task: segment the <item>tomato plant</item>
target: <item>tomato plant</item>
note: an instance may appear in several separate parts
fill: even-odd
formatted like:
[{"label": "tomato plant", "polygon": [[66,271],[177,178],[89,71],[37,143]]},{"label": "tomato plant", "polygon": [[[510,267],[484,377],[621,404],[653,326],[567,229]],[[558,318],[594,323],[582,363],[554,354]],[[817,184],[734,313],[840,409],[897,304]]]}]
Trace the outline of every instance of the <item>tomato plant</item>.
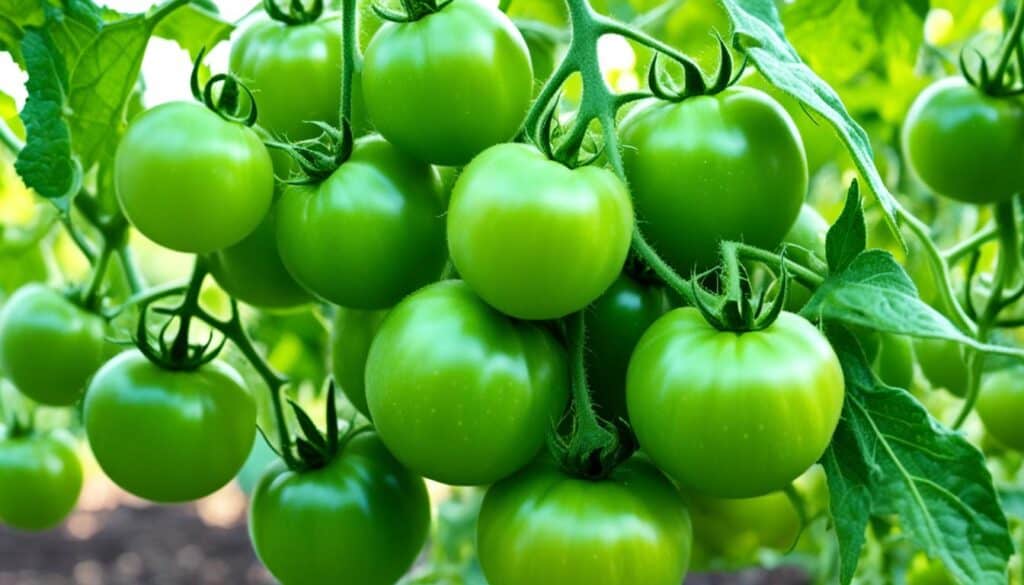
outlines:
[{"label": "tomato plant", "polygon": [[983,381],[977,403],[977,410],[986,430],[1000,442],[1008,447],[1024,452],[1024,429],[1020,424],[1021,417],[1024,412],[1024,382],[1018,369],[1005,369],[988,374]]},{"label": "tomato plant", "polygon": [[7,436],[0,440],[0,471],[4,480],[0,484],[0,522],[24,531],[39,531],[53,527],[65,518],[76,504],[82,485],[83,472],[73,441],[67,433],[56,433],[45,436]]},{"label": "tomato plant", "polygon": [[361,413],[366,416],[370,415],[366,397],[365,380],[366,363],[371,344],[388,311],[363,311],[348,309],[339,309],[333,324],[334,339],[332,341],[331,365],[334,379],[352,405]]}]

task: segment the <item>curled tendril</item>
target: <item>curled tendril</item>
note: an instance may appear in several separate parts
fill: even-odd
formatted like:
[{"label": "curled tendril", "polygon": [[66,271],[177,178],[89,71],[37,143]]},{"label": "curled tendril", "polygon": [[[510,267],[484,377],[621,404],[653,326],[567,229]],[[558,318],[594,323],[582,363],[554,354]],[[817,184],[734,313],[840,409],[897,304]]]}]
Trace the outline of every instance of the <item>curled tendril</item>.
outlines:
[{"label": "curled tendril", "polygon": [[683,83],[681,88],[676,88],[662,73],[658,66],[661,53],[655,52],[648,70],[648,85],[652,94],[662,100],[677,102],[700,95],[713,95],[721,92],[738,81],[747,63],[746,56],[737,70],[732,54],[723,38],[716,31],[715,35],[720,49],[720,62],[713,79],[707,79],[697,64],[687,56],[680,54],[668,54],[667,56],[683,68]]},{"label": "curled tendril", "polygon": [[327,178],[345,161],[350,157],[354,146],[354,136],[350,125],[346,120],[341,130],[321,121],[310,122],[322,131],[319,137],[289,143],[285,138],[279,137],[263,142],[268,147],[283,151],[297,163],[298,173],[282,182],[287,184],[300,185],[315,184]]},{"label": "curled tendril", "polygon": [[274,20],[278,21],[290,26],[306,24],[316,21],[322,15],[324,8],[324,4],[323,0],[314,0],[311,6],[307,9],[301,0],[290,0],[289,7],[287,12],[281,9],[278,5],[275,0],[263,0],[262,4],[265,12]]},{"label": "curled tendril", "polygon": [[[151,307],[145,302],[140,308],[140,313],[133,339],[134,343],[145,357],[162,368],[177,371],[191,371],[199,368],[215,359],[223,349],[227,340],[226,337],[221,337],[218,343],[214,346],[215,337],[212,330],[203,344],[188,344],[184,355],[176,355],[173,345],[168,343],[168,334],[174,320],[191,319],[190,315],[180,315],[181,308]],[[161,326],[158,333],[151,339],[147,316],[150,310],[155,313],[171,316]]]},{"label": "curled tendril", "polygon": [[402,3],[404,12],[391,9],[375,1],[371,6],[374,13],[383,20],[398,23],[405,23],[417,21],[424,17],[437,12],[443,9],[450,4],[453,0],[445,0],[439,4],[436,0],[402,0]]},{"label": "curled tendril", "polygon": [[[193,97],[202,103],[209,109],[228,121],[250,126],[255,124],[258,114],[256,102],[253,93],[242,81],[232,74],[220,73],[212,76],[203,86],[200,82],[199,75],[203,59],[206,54],[206,48],[202,47],[199,51],[194,62],[190,78],[190,86]],[[244,115],[239,115],[243,100],[239,100],[240,91],[245,92],[248,108]],[[217,84],[223,84],[218,98],[214,99],[214,89]]]}]

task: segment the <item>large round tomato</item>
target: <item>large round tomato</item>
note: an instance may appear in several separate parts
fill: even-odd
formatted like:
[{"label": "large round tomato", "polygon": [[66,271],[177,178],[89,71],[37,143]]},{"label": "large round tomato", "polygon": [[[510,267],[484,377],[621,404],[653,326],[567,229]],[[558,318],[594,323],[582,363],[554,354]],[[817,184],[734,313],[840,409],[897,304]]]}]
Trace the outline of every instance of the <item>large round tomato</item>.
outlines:
[{"label": "large round tomato", "polygon": [[639,217],[650,242],[671,265],[682,274],[716,264],[721,240],[738,240],[766,249],[775,249],[797,218],[808,187],[807,163],[798,130],[783,108],[763,92],[745,87],[733,87],[713,96],[694,97],[677,103],[655,102],[633,109],[621,125],[624,166]]},{"label": "large round tomato", "polygon": [[75,506],[82,486],[82,468],[72,438],[65,433],[55,433],[47,436],[21,436],[0,439],[0,522],[21,530],[36,531],[48,529],[62,521]]},{"label": "large round tomato", "polygon": [[115,159],[115,179],[117,196],[124,214],[143,235],[165,247],[185,253],[208,253],[237,243],[257,227],[269,209],[273,193],[274,179],[270,156],[254,130],[225,120],[199,103],[182,101],[166,103],[145,112],[134,119],[118,146]]},{"label": "large round tomato", "polygon": [[142,498],[160,502],[179,502],[200,498],[222,487],[238,472],[250,452],[256,432],[256,407],[254,399],[244,388],[241,376],[229,366],[216,360],[194,371],[167,371],[150,362],[137,349],[119,354],[102,367],[90,383],[84,403],[85,428],[93,453],[104,472],[120,487]]},{"label": "large round tomato", "polygon": [[103,320],[77,307],[53,289],[40,284],[28,284],[17,290],[0,310],[0,374],[10,380],[23,394],[42,404],[60,406],[73,404],[81,397],[88,378],[101,366],[106,355]]},{"label": "large round tomato", "polygon": [[532,72],[529,53],[525,41],[510,19],[492,4],[476,0],[454,0],[435,13],[409,23],[387,23],[375,34],[366,51],[363,75],[363,93],[369,116],[378,131],[390,141],[422,160],[441,165],[463,165],[487,147],[510,139],[520,127],[532,96]]},{"label": "large round tomato", "polygon": [[924,376],[934,388],[943,388],[955,396],[963,397],[967,395],[969,373],[966,361],[959,344],[953,341],[937,339],[917,339],[914,343],[914,354]]},{"label": "large round tomato", "polygon": [[[826,261],[826,238],[829,226],[826,221],[814,207],[804,203],[801,208],[797,218],[783,239],[783,243],[799,247],[809,252],[822,261]],[[790,279],[785,306],[787,310],[798,312],[810,299],[812,291],[794,279]]]},{"label": "large round tomato", "polygon": [[988,373],[984,377],[976,404],[976,408],[986,430],[1001,443],[1010,448],[1024,452],[1024,377],[1024,368],[1011,368]]},{"label": "large round tomato", "polygon": [[1024,107],[1016,100],[989,97],[970,85],[962,77],[951,77],[932,84],[917,97],[907,114],[903,127],[902,140],[905,157],[914,173],[931,189],[937,193],[963,202],[981,204],[1005,200],[1024,188]]},{"label": "large round tomato", "polygon": [[624,273],[613,283],[611,287],[588,308],[586,313],[587,343],[586,363],[591,394],[599,415],[612,422],[628,420],[625,392],[626,372],[633,349],[647,328],[670,308],[665,290],[659,286],[644,285]]},{"label": "large round tomato", "polygon": [[267,309],[280,309],[298,306],[312,301],[312,296],[293,279],[282,263],[277,244],[275,222],[275,215],[272,210],[255,230],[240,242],[211,254],[208,258],[209,271],[223,289],[237,299],[256,307]]},{"label": "large round tomato", "polygon": [[442,190],[439,176],[432,167],[409,158],[380,137],[371,136],[357,140],[351,157],[320,185],[294,185],[286,188],[277,205],[277,239],[282,261],[289,272],[300,284],[324,300],[346,307],[361,309],[383,309],[391,306],[404,296],[438,277],[446,261]]},{"label": "large round tomato", "polygon": [[253,493],[249,519],[251,539],[257,555],[275,577],[287,585],[318,585],[330,583],[358,583],[362,585],[392,585],[411,567],[426,540],[430,519],[428,496],[423,480],[400,465],[374,434],[363,434],[352,439],[337,456],[321,468],[298,472],[289,470],[278,462],[266,472]]},{"label": "large round tomato", "polygon": [[753,498],[733,499],[721,499],[692,494],[688,495],[687,500],[694,528],[694,539],[708,555],[725,560],[730,563],[741,565],[754,561],[759,550],[763,548],[785,551],[794,544],[801,531],[801,522],[797,511],[784,492],[774,492]]},{"label": "large round tomato", "polygon": [[544,445],[546,436],[562,415],[568,396],[568,374],[564,352],[547,330],[533,324],[513,320],[493,310],[460,281],[444,281],[427,287],[406,298],[389,313],[372,343],[366,367],[366,395],[372,419],[384,443],[401,462],[425,477],[450,484],[479,485],[493,483],[526,465]]},{"label": "large round tomato", "polygon": [[478,522],[478,554],[484,574],[491,585],[531,585],[542,583],[566,585],[677,585],[682,582],[688,566],[692,539],[690,519],[682,497],[669,480],[644,458],[638,456],[620,465],[605,479],[593,481],[569,476],[547,460],[543,460],[491,487],[485,495]]},{"label": "large round tomato", "polygon": [[[230,69],[253,92],[258,109],[258,124],[274,134],[290,140],[314,138],[322,132],[311,121],[335,122],[339,116],[343,63],[340,15],[330,13],[311,23],[291,25],[269,19],[260,19],[244,30],[232,44],[230,58]],[[363,105],[359,70],[353,76],[353,129],[360,134],[367,132],[367,123]]]},{"label": "large round tomato", "polygon": [[716,497],[739,498],[763,495],[783,488],[821,458],[839,421],[844,395],[844,380],[838,358],[822,333],[804,318],[783,311],[775,322],[760,331],[744,332],[720,331],[711,326],[695,307],[672,310],[655,322],[639,341],[631,359],[627,376],[627,399],[629,415],[640,444],[658,466],[689,490]]},{"label": "large round tomato", "polygon": [[602,294],[621,272],[629,247],[634,222],[628,189],[610,170],[592,166],[570,169],[545,157],[537,148],[520,144],[502,144],[486,150],[466,167],[455,184],[448,214],[448,244],[453,263],[464,280],[490,304],[508,315],[525,319],[555,319],[581,309]]},{"label": "large round tomato", "polygon": [[388,311],[364,311],[339,308],[334,320],[331,348],[332,371],[334,380],[352,405],[362,414],[369,417],[365,386],[365,374],[367,358],[371,343]]}]

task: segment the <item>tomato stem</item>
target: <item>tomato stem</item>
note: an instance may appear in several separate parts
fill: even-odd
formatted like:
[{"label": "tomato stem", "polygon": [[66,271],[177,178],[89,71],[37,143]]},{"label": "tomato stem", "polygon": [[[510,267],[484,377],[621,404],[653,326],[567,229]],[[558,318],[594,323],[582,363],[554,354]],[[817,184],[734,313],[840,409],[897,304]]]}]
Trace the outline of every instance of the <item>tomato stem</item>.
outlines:
[{"label": "tomato stem", "polygon": [[355,0],[343,0],[342,11],[342,31],[343,55],[341,101],[341,109],[339,113],[339,128],[345,128],[346,123],[351,127],[352,117],[352,104],[353,78],[356,65],[356,20],[357,16]]},{"label": "tomato stem", "polygon": [[[1016,52],[1021,42],[1021,34],[1024,29],[1024,0],[1017,0],[1013,21],[1003,40],[1003,45],[1000,50],[1000,55],[998,63],[992,75],[992,82],[996,84],[996,88],[1001,86],[1011,59]],[[1018,66],[1024,66],[1024,63],[1018,63]]]},{"label": "tomato stem", "polygon": [[100,289],[108,268],[110,259],[115,250],[104,241],[97,259],[93,265],[90,277],[82,292],[81,298],[82,306],[92,313],[97,311],[99,303],[99,295]]},{"label": "tomato stem", "polygon": [[192,274],[182,302],[177,312],[180,322],[175,338],[169,352],[169,356],[172,362],[182,363],[188,359],[190,345],[189,340],[191,320],[198,310],[199,296],[203,282],[207,274],[207,267],[202,257],[197,255],[195,259]]}]

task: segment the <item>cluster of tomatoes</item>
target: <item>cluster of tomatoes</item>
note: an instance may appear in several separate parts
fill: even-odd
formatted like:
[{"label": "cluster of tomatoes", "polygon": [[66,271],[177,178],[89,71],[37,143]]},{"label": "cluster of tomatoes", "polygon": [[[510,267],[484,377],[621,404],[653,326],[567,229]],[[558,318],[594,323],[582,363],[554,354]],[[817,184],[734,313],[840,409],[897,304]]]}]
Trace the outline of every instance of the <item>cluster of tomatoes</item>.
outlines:
[{"label": "cluster of tomatoes", "polygon": [[[562,583],[677,585],[688,571],[697,510],[715,509],[721,499],[751,499],[751,506],[790,504],[782,492],[821,458],[841,417],[845,382],[837,355],[818,327],[796,313],[812,292],[793,283],[783,311],[764,320],[713,319],[704,307],[687,306],[637,265],[630,253],[639,227],[672,271],[706,276],[718,263],[723,240],[777,252],[784,243],[824,259],[825,222],[804,200],[808,187],[808,156],[798,123],[755,75],[712,95],[640,101],[618,124],[624,176],[598,164],[570,165],[530,142],[515,142],[537,89],[530,49],[508,16],[484,1],[451,0],[409,19],[385,23],[375,34],[353,79],[351,129],[357,136],[346,159],[324,176],[294,181],[297,163],[265,141],[314,141],[340,111],[343,60],[340,16],[328,14],[303,22],[256,21],[233,42],[230,67],[258,111],[256,129],[206,103],[174,102],[153,107],[132,120],[116,151],[114,183],[123,214],[138,232],[166,248],[195,255],[227,294],[260,310],[285,310],[322,302],[334,311],[333,379],[371,426],[323,434],[303,428],[306,438],[280,447],[299,452],[268,470],[252,495],[250,521],[254,549],[273,575],[286,584],[393,584],[412,567],[428,536],[430,509],[424,478],[452,485],[488,486],[477,526],[480,564],[491,585]],[[85,435],[102,470],[124,490],[156,502],[186,502],[210,494],[236,476],[257,437],[257,403],[236,369],[219,359],[154,359],[151,350],[117,348],[108,343],[105,319],[50,288],[31,284],[15,292],[0,313],[0,373],[40,405],[69,406],[82,401]],[[940,108],[954,107],[993,127],[986,140],[956,151],[976,157],[978,168],[1019,168],[1020,134],[1006,134],[1022,113],[999,102],[963,103],[979,94],[962,82],[944,82],[924,94],[909,116],[905,137],[910,163],[934,190],[967,202],[989,202],[1012,195],[1021,180],[1004,172],[952,174],[938,144],[950,139]],[[32,435],[14,426],[0,445],[0,520],[21,529],[42,529],[58,523],[75,504],[83,475],[68,435]],[[554,434],[579,432],[580,409],[591,409],[626,448],[586,470],[545,449]],[[871,357],[896,345],[883,341]],[[580,405],[580,388],[594,403]]]}]

